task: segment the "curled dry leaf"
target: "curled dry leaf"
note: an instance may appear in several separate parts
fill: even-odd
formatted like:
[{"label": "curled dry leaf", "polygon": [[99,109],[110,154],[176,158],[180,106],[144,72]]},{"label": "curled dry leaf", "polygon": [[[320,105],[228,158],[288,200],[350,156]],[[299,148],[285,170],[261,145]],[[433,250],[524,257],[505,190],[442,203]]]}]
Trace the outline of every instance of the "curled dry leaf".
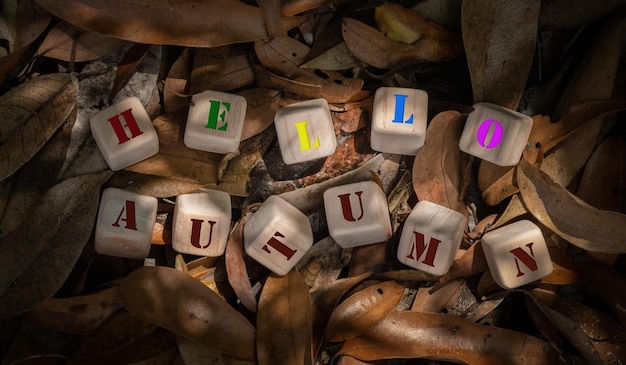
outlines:
[{"label": "curled dry leaf", "polygon": [[[194,47],[214,47],[227,44],[252,41],[268,37],[264,19],[259,8],[245,4],[239,1],[219,0],[208,2],[155,0],[124,0],[113,2],[103,2],[95,0],[73,0],[60,2],[52,0],[37,0],[40,5],[54,15],[83,29],[139,43],[154,44],[167,44]],[[285,31],[297,25],[300,19],[292,17],[280,17],[280,30]],[[186,21],[172,21],[172,19],[183,19]]]},{"label": "curled dry leaf", "polygon": [[274,116],[280,105],[280,93],[278,90],[258,88],[242,90],[238,95],[245,97],[247,104],[247,108],[244,122],[244,126],[241,138],[242,141],[252,137],[260,133],[273,124]]},{"label": "curled dry leaf", "polygon": [[259,365],[290,364],[300,364],[307,365],[312,363],[311,343],[312,339],[312,323],[311,310],[308,287],[295,267],[287,275],[280,277],[271,274],[266,281],[259,299],[257,319],[257,352]]},{"label": "curled dry leaf", "polygon": [[4,117],[0,130],[0,181],[14,172],[34,155],[54,133],[75,108],[78,82],[73,75],[57,73],[38,77],[24,83],[8,92],[0,98],[0,112]]},{"label": "curled dry leaf", "polygon": [[348,355],[366,361],[399,358],[424,358],[456,361],[466,364],[486,365],[517,364],[551,365],[557,363],[557,352],[547,343],[529,335],[509,330],[477,324],[452,315],[405,311],[392,313],[377,326],[363,335],[346,341],[340,350],[339,354]]},{"label": "curled dry leaf", "polygon": [[304,44],[293,38],[286,36],[281,36],[268,41],[256,41],[254,44],[256,54],[260,62],[269,70],[281,76],[291,78],[305,72],[298,67],[304,60],[310,52],[310,48]]},{"label": "curled dry leaf", "polygon": [[325,332],[327,341],[338,342],[361,335],[378,324],[394,310],[404,295],[405,287],[393,281],[387,281],[382,283],[370,286],[352,295],[336,307],[329,320]]},{"label": "curled dry leaf", "polygon": [[108,171],[99,174],[85,175],[66,180],[52,187],[43,197],[28,219],[3,238],[0,247],[0,300],[3,304],[0,308],[0,320],[29,310],[50,297],[59,289],[69,275],[92,231],[97,213],[100,186],[113,174]]},{"label": "curled dry leaf", "polygon": [[253,313],[257,312],[257,301],[253,292],[244,259],[243,238],[243,228],[249,216],[245,215],[236,224],[232,230],[227,243],[225,254],[225,263],[229,282],[242,305]]},{"label": "curled dry leaf", "polygon": [[455,259],[450,269],[440,280],[441,283],[445,283],[448,281],[461,277],[467,276],[478,273],[483,272],[488,270],[487,262],[483,251],[481,242],[476,242],[459,258]]},{"label": "curled dry leaf", "polygon": [[255,360],[255,329],[249,321],[215,293],[206,287],[201,282],[178,270],[165,267],[142,267],[118,282],[115,289],[124,307],[132,314],[148,322],[167,329],[175,333],[195,340],[210,348],[241,358],[251,360]]}]

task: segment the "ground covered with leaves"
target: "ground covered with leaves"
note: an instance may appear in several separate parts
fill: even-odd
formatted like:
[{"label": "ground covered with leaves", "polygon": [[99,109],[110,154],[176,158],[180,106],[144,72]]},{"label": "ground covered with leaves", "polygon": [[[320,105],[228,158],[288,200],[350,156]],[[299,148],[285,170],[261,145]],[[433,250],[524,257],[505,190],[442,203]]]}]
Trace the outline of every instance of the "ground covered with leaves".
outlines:
[{"label": "ground covered with leaves", "polygon": [[[339,364],[622,364],[626,362],[626,196],[626,158],[625,137],[624,9],[621,1],[497,0],[349,1],[299,0],[282,1],[48,0],[1,0],[0,39],[0,351],[4,364]],[[273,194],[280,196],[309,216],[316,244],[287,276],[276,276],[244,254],[242,230],[260,203]],[[404,221],[418,201],[431,201],[464,214],[469,222],[453,266],[440,278],[403,266],[395,256]],[[387,241],[343,250],[329,237],[321,194],[330,187],[365,180],[375,180],[386,192],[394,235]],[[136,260],[100,255],[94,251],[93,232],[102,188],[117,187],[160,199],[149,258]],[[513,290],[503,290],[492,279],[481,244],[483,234],[523,218],[539,225],[548,245],[554,271],[539,281]],[[172,216],[177,196],[202,187],[229,192],[233,205],[232,229],[224,256],[212,258],[177,254],[171,246]],[[109,170],[91,135],[88,120],[96,112],[130,96],[137,96],[146,108],[159,135],[159,154],[116,173]],[[427,141],[415,157],[378,153],[369,147],[373,93],[382,86],[417,88],[429,92]],[[533,117],[534,125],[519,164],[503,168],[463,153],[457,148],[465,119],[474,102],[493,102]],[[225,156],[188,148],[181,142],[191,96],[208,89],[244,95],[248,107],[239,151]],[[292,165],[283,163],[272,120],[279,107],[316,97],[328,100],[338,143],[336,153],[324,159]]]}]

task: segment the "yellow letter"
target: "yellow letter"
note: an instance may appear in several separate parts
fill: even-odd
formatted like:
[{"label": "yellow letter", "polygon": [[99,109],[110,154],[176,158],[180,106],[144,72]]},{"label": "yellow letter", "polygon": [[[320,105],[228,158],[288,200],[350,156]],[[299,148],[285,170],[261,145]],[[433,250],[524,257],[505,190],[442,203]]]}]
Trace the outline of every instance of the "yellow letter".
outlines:
[{"label": "yellow letter", "polygon": [[315,138],[315,142],[313,146],[311,146],[308,134],[306,127],[307,120],[295,123],[297,130],[301,146],[301,151],[307,150],[313,148],[317,148],[321,145],[318,137]]}]

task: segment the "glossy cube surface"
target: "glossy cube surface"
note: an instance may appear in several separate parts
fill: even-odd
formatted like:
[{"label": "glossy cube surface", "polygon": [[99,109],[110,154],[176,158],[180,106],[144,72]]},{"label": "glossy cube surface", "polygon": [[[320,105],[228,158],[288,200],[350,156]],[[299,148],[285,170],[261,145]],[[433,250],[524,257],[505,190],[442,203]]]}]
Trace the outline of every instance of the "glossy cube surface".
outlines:
[{"label": "glossy cube surface", "polygon": [[327,101],[321,98],[291,104],[280,108],[275,115],[274,121],[282,157],[286,164],[291,164],[313,160],[328,156],[334,153],[337,145],[332,119]]},{"label": "glossy cube surface", "polygon": [[539,227],[530,221],[522,220],[485,233],[482,238],[482,245],[491,274],[495,282],[503,288],[510,289],[519,287],[540,279],[552,273],[553,265],[543,235]]},{"label": "glossy cube surface", "polygon": [[473,111],[469,113],[459,144],[459,148],[467,153],[500,166],[513,166],[518,163],[529,138],[533,123],[533,118],[498,105],[487,103],[478,103],[473,105]]},{"label": "glossy cube surface", "polygon": [[391,87],[381,87],[376,91],[374,100],[370,143],[372,149],[381,152],[415,156],[424,144],[427,124],[428,96],[426,92],[418,89]]},{"label": "glossy cube surface", "polygon": [[378,184],[372,181],[364,181],[330,188],[324,192],[324,204],[328,228],[331,236],[339,246],[346,248],[359,246],[386,241],[392,235],[390,218],[386,196]]},{"label": "glossy cube surface", "polygon": [[464,215],[452,209],[427,201],[419,201],[405,221],[398,246],[397,257],[399,261],[406,265],[424,272],[439,276],[444,275],[449,269],[461,244],[463,233],[468,223]]},{"label": "glossy cube surface", "polygon": [[144,259],[150,251],[152,234],[156,218],[158,202],[156,198],[142,195],[115,188],[108,188],[103,191],[101,199],[95,231],[95,249],[99,254],[137,259]]},{"label": "glossy cube surface", "polygon": [[224,252],[229,235],[231,219],[231,200],[229,194],[221,191],[208,189],[201,189],[201,191],[177,196],[172,225],[172,248],[179,253],[214,257],[221,256]]},{"label": "glossy cube surface", "polygon": [[299,210],[278,196],[271,195],[248,221],[244,227],[244,245],[246,253],[252,258],[276,274],[281,276],[287,274],[296,264],[313,244],[313,238],[312,231],[308,217]]},{"label": "glossy cube surface", "polygon": [[188,115],[183,142],[187,147],[215,153],[227,154],[237,151],[241,140],[247,105],[246,99],[238,95],[208,90],[201,93],[193,95]]},{"label": "glossy cube surface", "polygon": [[150,118],[138,97],[130,97],[107,108],[93,115],[90,119],[90,127],[95,141],[103,155],[106,162],[111,169],[117,171],[155,155],[159,149],[158,136]]}]

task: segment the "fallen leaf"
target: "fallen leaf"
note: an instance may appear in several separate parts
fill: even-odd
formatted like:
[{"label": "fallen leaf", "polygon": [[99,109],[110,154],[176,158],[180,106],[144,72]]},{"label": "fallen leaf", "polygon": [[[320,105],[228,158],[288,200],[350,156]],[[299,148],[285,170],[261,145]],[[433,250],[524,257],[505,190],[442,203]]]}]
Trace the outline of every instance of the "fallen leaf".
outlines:
[{"label": "fallen leaf", "polygon": [[175,333],[195,340],[210,348],[245,359],[255,360],[255,329],[249,321],[215,293],[206,287],[199,281],[184,273],[171,268],[158,267],[144,267],[134,271],[115,285],[115,289],[124,307],[132,314],[148,322],[167,329]]},{"label": "fallen leaf", "polygon": [[210,48],[195,48],[193,51],[193,57],[190,81],[189,94],[194,95],[211,89],[212,84],[224,71],[229,60],[230,45]]},{"label": "fallen leaf", "polygon": [[454,260],[449,270],[440,280],[441,283],[445,283],[451,280],[462,277],[468,276],[489,270],[484,253],[480,240],[468,248],[461,257]]},{"label": "fallen leaf", "polygon": [[294,268],[287,275],[280,277],[271,274],[266,281],[260,296],[257,317],[257,353],[259,365],[290,364],[302,364],[306,365],[312,363],[311,343],[312,339],[312,319],[308,288],[299,272]]},{"label": "fallen leaf", "polygon": [[37,77],[9,91],[0,98],[0,114],[11,117],[4,119],[0,131],[0,160],[0,181],[13,173],[36,153],[68,117],[75,107],[78,82],[76,78],[69,74],[58,73]]},{"label": "fallen leaf", "polygon": [[238,298],[243,306],[253,313],[257,312],[257,301],[252,289],[244,259],[243,238],[243,228],[249,216],[245,215],[235,225],[231,232],[226,246],[225,255],[225,263],[228,276],[228,280]]},{"label": "fallen leaf", "polygon": [[419,288],[411,308],[412,311],[435,313],[441,312],[444,308],[453,306],[457,299],[462,288],[465,284],[464,280],[455,279],[457,280],[446,281],[445,284],[434,287],[421,287]]},{"label": "fallen leaf", "polygon": [[298,67],[304,60],[310,52],[310,48],[292,37],[285,36],[281,36],[268,41],[255,41],[254,46],[255,52],[259,60],[266,68],[280,76],[290,78],[295,77],[306,72]]},{"label": "fallen leaf", "polygon": [[[103,3],[96,0],[74,0],[63,2],[48,0],[37,0],[40,5],[54,15],[83,29],[139,43],[152,44],[167,44],[191,47],[214,47],[227,44],[252,41],[268,37],[264,19],[259,8],[238,1],[218,0],[210,3],[200,2],[160,0],[156,1],[142,0],[123,0],[112,3]],[[293,17],[281,17],[280,30],[285,31],[297,25],[301,20]],[[186,20],[173,22],[172,19]]]},{"label": "fallen leaf", "polygon": [[273,124],[274,116],[280,105],[280,93],[278,90],[258,88],[251,88],[239,92],[238,95],[245,97],[247,104],[247,108],[244,122],[244,126],[241,138],[242,141],[252,137],[260,133]]},{"label": "fallen leaf", "polygon": [[149,51],[152,45],[142,44],[133,44],[124,55],[124,56],[117,66],[116,74],[108,101],[111,105],[117,94],[134,74],[137,67]]},{"label": "fallen leaf", "polygon": [[348,70],[357,66],[357,63],[347,47],[346,42],[341,42],[330,48],[323,53],[308,61],[300,66],[303,68],[340,71],[341,70]]},{"label": "fallen leaf", "polygon": [[564,29],[577,28],[602,18],[618,10],[620,6],[624,3],[623,0],[605,0],[591,3],[585,2],[573,2],[565,0],[543,0],[539,21],[541,28],[554,29]]},{"label": "fallen leaf", "polygon": [[51,15],[37,4],[36,0],[26,0],[18,2],[18,5],[16,17],[16,25],[14,48],[16,49],[26,47],[32,43],[43,33],[50,22],[51,18]]}]

